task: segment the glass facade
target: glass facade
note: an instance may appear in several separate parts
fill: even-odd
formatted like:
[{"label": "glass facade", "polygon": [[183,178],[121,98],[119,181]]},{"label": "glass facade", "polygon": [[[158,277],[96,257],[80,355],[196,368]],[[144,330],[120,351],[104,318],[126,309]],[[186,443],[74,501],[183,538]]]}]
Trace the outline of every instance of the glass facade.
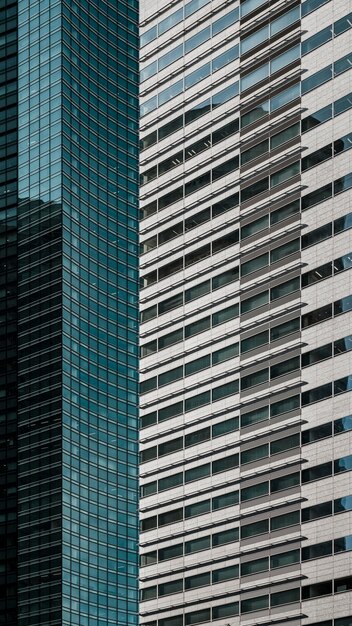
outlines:
[{"label": "glass facade", "polygon": [[[7,502],[5,518],[0,517],[0,530],[8,566],[2,587],[8,594],[0,622],[8,626],[65,625],[97,626],[137,624],[138,532],[138,490],[137,486],[138,438],[137,409],[138,367],[138,3],[134,0],[114,2],[70,2],[51,0],[5,2],[4,21],[5,42],[3,67],[8,69],[0,106],[6,107],[5,166],[8,184],[1,189],[2,248],[8,267],[1,287],[7,295],[7,343],[2,346],[9,390],[1,412],[7,444]],[[18,559],[16,553],[16,518],[18,522]],[[16,429],[19,449],[16,455]]]}]

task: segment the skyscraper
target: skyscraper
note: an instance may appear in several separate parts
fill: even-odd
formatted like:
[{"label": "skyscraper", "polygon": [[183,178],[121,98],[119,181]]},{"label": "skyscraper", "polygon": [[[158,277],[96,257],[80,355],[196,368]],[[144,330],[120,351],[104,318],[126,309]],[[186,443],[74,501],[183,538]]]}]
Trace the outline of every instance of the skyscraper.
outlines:
[{"label": "skyscraper", "polygon": [[342,0],[258,0],[230,1],[218,0],[141,1],[141,245],[142,249],[141,334],[141,626],[255,625],[352,626],[351,567],[352,530],[351,377],[352,242],[351,237],[352,140],[351,125],[352,103],[351,4]]},{"label": "skyscraper", "polygon": [[1,2],[1,177],[1,305],[2,327],[1,350],[1,469],[0,564],[1,590],[0,623],[7,626],[66,625],[96,626],[137,624],[137,438],[138,250],[137,244],[138,141],[138,0],[71,2],[53,0]]}]

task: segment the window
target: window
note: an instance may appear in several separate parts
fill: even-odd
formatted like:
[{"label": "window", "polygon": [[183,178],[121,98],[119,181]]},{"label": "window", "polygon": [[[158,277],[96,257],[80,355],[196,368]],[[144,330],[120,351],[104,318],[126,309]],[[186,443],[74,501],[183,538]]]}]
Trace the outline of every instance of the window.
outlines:
[{"label": "window", "polygon": [[210,281],[204,281],[204,282],[194,286],[185,291],[185,303],[187,303],[210,292]]},{"label": "window", "polygon": [[206,427],[190,433],[185,436],[185,447],[189,447],[201,443],[210,439],[210,427]]},{"label": "window", "polygon": [[271,442],[270,449],[271,455],[277,454],[299,446],[300,444],[300,437],[298,433]]},{"label": "window", "polygon": [[[181,615],[179,616],[171,617],[163,619],[159,619],[158,622],[158,626],[183,626],[183,616]],[[156,626],[156,622],[155,621],[155,626]]]},{"label": "window", "polygon": [[302,523],[332,515],[332,502],[325,502],[306,508],[302,508]]},{"label": "window", "polygon": [[157,458],[157,447],[155,446],[145,450],[142,450],[140,454],[140,458],[142,463]]},{"label": "window", "polygon": [[266,177],[262,179],[241,190],[241,203],[245,202],[255,196],[269,189],[269,179],[270,178]]},{"label": "window", "polygon": [[212,548],[230,543],[237,542],[239,538],[239,532],[238,528],[236,528],[223,531],[219,532],[212,535]]},{"label": "window", "polygon": [[304,288],[319,281],[331,276],[332,274],[332,263],[330,262],[315,269],[305,273],[302,276],[302,288]]},{"label": "window", "polygon": [[267,102],[262,103],[255,108],[241,116],[241,127],[243,128],[259,120],[269,114],[269,101],[265,101]]},{"label": "window", "polygon": [[300,280],[298,277],[291,280],[281,284],[274,287],[270,290],[271,301],[273,301],[280,298],[295,292],[295,291],[299,290],[300,286]]},{"label": "window", "polygon": [[300,484],[300,476],[299,472],[297,472],[271,480],[271,492],[274,493],[280,491],[284,489],[289,489],[296,486]]},{"label": "window", "polygon": [[185,231],[188,232],[188,231],[193,229],[210,220],[210,208],[208,208],[204,210],[193,215],[185,220]]},{"label": "window", "polygon": [[302,367],[306,367],[323,360],[329,358],[331,358],[332,354],[332,344],[327,344],[314,350],[302,354]]},{"label": "window", "polygon": [[305,483],[318,480],[322,478],[328,477],[332,475],[332,465],[331,461],[326,463],[322,464],[309,468],[302,470],[302,483]]},{"label": "window", "polygon": [[183,258],[181,257],[181,258],[177,259],[172,262],[165,265],[159,268],[159,280],[161,280],[183,269]]},{"label": "window", "polygon": [[144,323],[156,317],[157,315],[157,305],[150,307],[141,312],[141,322]]},{"label": "window", "polygon": [[269,331],[264,331],[248,338],[241,341],[241,353],[244,353],[248,351],[252,350],[268,343],[269,341]]},{"label": "window", "polygon": [[302,158],[302,172],[303,172],[315,166],[332,157],[332,144],[330,144]]},{"label": "window", "polygon": [[247,52],[253,48],[259,45],[267,39],[269,38],[269,25],[267,25],[262,28],[256,31],[252,34],[246,37],[244,37],[241,43],[241,56]]},{"label": "window", "polygon": [[203,102],[194,106],[193,108],[185,112],[185,123],[188,124],[196,120],[207,113],[210,112],[211,108],[211,103],[210,99],[208,99]]},{"label": "window", "polygon": [[281,54],[275,58],[270,62],[270,73],[272,74],[279,71],[283,68],[292,63],[299,58],[300,54],[300,45],[296,45],[285,52]]},{"label": "window", "polygon": [[282,183],[296,175],[300,173],[300,162],[295,162],[288,166],[271,175],[270,180],[270,187],[272,188]]},{"label": "window", "polygon": [[299,238],[289,242],[274,249],[270,253],[270,263],[274,263],[296,252],[300,249],[300,242]]},{"label": "window", "polygon": [[332,554],[332,541],[326,541],[321,543],[310,546],[304,547],[302,549],[302,561],[306,561],[311,559],[315,559],[326,556]]},{"label": "window", "polygon": [[183,448],[183,437],[178,437],[174,439],[158,445],[158,453],[159,457],[168,454],[170,454]]},{"label": "window", "polygon": [[157,388],[157,377],[155,376],[140,383],[140,390],[141,394],[143,394]]},{"label": "window", "polygon": [[300,357],[298,356],[283,362],[273,365],[270,369],[270,379],[274,379],[296,370],[300,368]]},{"label": "window", "polygon": [[212,503],[212,510],[216,510],[233,506],[238,504],[238,491],[230,493],[221,495],[213,498]]},{"label": "window", "polygon": [[352,535],[347,535],[349,536],[339,538],[334,540],[334,552],[337,553],[347,551],[351,551],[352,549]]},{"label": "window", "polygon": [[285,567],[300,561],[300,550],[296,549],[298,550],[294,550],[271,556],[270,559],[271,568]]},{"label": "window", "polygon": [[238,430],[238,424],[239,422],[238,417],[235,417],[222,422],[217,423],[212,426],[212,437],[215,438],[234,431]]},{"label": "window", "polygon": [[326,581],[328,582],[323,582],[302,587],[302,601],[309,599],[325,595],[332,595],[332,581]]},{"label": "window", "polygon": [[300,523],[300,515],[299,511],[292,511],[294,512],[284,514],[279,516],[272,517],[270,522],[271,524],[271,531],[273,532],[277,530],[295,525]]},{"label": "window", "polygon": [[262,268],[268,266],[269,262],[269,255],[270,254],[266,253],[258,256],[251,260],[241,264],[241,277],[245,276]]},{"label": "window", "polygon": [[204,356],[189,362],[185,364],[185,374],[186,376],[191,375],[209,367],[210,367],[210,355],[206,355]]},{"label": "window", "polygon": [[269,608],[269,595],[262,595],[264,596],[259,596],[255,598],[252,598],[241,601],[241,613],[245,613],[264,609]]},{"label": "window", "polygon": [[210,609],[202,609],[204,610],[200,610],[190,613],[186,613],[185,616],[185,626],[192,626],[199,623],[206,622],[210,620]]},{"label": "window", "polygon": [[[158,169],[159,176],[167,172],[181,164],[183,161],[183,151],[180,151],[169,158],[163,161],[159,164]],[[183,224],[178,224],[179,228],[181,228]]]},{"label": "window", "polygon": [[332,436],[332,425],[329,421],[329,423],[320,425],[319,426],[302,432],[302,446],[324,438]]},{"label": "window", "polygon": [[204,318],[192,323],[185,327],[185,339],[189,338],[204,331],[209,329],[210,327],[210,318],[209,316],[205,318]]},{"label": "window", "polygon": [[155,586],[151,587],[150,587],[143,589],[141,589],[141,601],[145,601],[156,598],[157,596],[157,587]]},{"label": "window", "polygon": [[316,229],[302,236],[302,249],[304,249],[319,242],[331,237],[332,235],[332,225],[333,224],[329,223]]},{"label": "window", "polygon": [[271,594],[271,606],[273,607],[294,602],[300,602],[300,588],[295,588],[297,589],[292,589]]},{"label": "window", "polygon": [[158,550],[158,560],[161,561],[172,559],[183,555],[183,544],[178,544],[170,546]]},{"label": "window", "polygon": [[263,444],[263,445],[241,452],[241,465],[255,461],[265,458],[269,456],[269,444]]},{"label": "window", "polygon": [[228,233],[222,237],[213,241],[212,246],[212,253],[215,254],[220,251],[223,250],[228,247],[236,244],[239,240],[239,232],[237,229],[236,231],[229,233]]},{"label": "window", "polygon": [[183,366],[178,366],[180,367],[174,368],[172,369],[159,375],[158,379],[158,383],[159,387],[169,384],[183,377]]},{"label": "window", "polygon": [[215,402],[218,400],[228,396],[231,395],[238,393],[239,387],[238,380],[235,380],[217,387],[213,388],[212,393],[212,401]]},{"label": "window", "polygon": [[158,415],[159,422],[169,419],[178,415],[182,414],[183,410],[183,402],[181,401],[163,408],[159,410]]},{"label": "window", "polygon": [[188,518],[204,514],[205,513],[210,511],[210,500],[206,500],[201,502],[192,504],[185,507],[185,518]]},{"label": "window", "polygon": [[161,350],[183,340],[183,330],[182,328],[173,332],[158,338],[158,349]]},{"label": "window", "polygon": [[207,536],[196,539],[185,542],[185,554],[189,554],[201,551],[210,548],[210,536]]},{"label": "window", "polygon": [[302,393],[302,406],[305,406],[323,400],[332,396],[332,383],[328,383],[308,391]]},{"label": "window", "polygon": [[144,357],[148,356],[156,352],[157,350],[157,341],[155,340],[141,346],[141,356]]},{"label": "window", "polygon": [[207,463],[191,469],[185,471],[185,483],[191,482],[197,480],[199,480],[210,475],[210,463]]},{"label": "window", "polygon": [[316,112],[302,119],[302,134],[317,126],[331,119],[333,115],[333,108],[332,103]]},{"label": "window", "polygon": [[237,564],[233,566],[227,567],[215,570],[213,570],[212,575],[212,583],[214,584],[238,578],[239,574],[239,568]]},{"label": "window", "polygon": [[254,86],[256,86],[262,81],[269,77],[269,63],[266,63],[261,66],[255,70],[249,73],[241,79],[240,88],[242,92]]},{"label": "window", "polygon": [[271,227],[290,217],[299,213],[300,211],[300,201],[296,200],[274,211],[270,215],[270,221]]},{"label": "window", "polygon": [[240,157],[236,156],[235,157],[225,162],[214,168],[213,167],[212,174],[212,181],[214,182],[220,178],[238,169],[239,165],[239,158]]},{"label": "window", "polygon": [[332,27],[330,26],[325,28],[309,38],[302,42],[302,56],[303,56],[332,39]]},{"label": "window", "polygon": [[334,512],[337,513],[348,511],[352,510],[352,496],[347,496],[345,497],[336,499],[334,502]]},{"label": "window", "polygon": [[303,95],[316,88],[326,82],[332,79],[332,65],[330,65],[313,74],[309,77],[302,80],[301,86],[302,94]]},{"label": "window", "polygon": [[213,351],[212,358],[212,364],[213,366],[217,364],[221,363],[232,358],[233,358],[237,357],[239,352],[238,348],[238,344],[237,343],[230,346],[225,347],[214,352]]},{"label": "window", "polygon": [[295,99],[300,97],[300,85],[299,83],[292,86],[271,98],[270,103],[271,113],[284,106]]},{"label": "window", "polygon": [[244,539],[269,532],[269,522],[266,518],[265,520],[260,520],[260,521],[245,525],[241,526],[241,539]]},{"label": "window", "polygon": [[141,416],[141,428],[145,428],[156,423],[157,421],[157,412],[155,411],[151,413],[144,416]]},{"label": "window", "polygon": [[[220,605],[212,608],[212,619],[214,620],[238,615],[239,609],[239,602],[232,602],[232,603]],[[342,626],[349,626],[351,625],[346,623]]]},{"label": "window", "polygon": [[212,144],[215,145],[230,136],[238,132],[239,128],[239,121],[240,120],[236,119],[231,122],[220,128],[212,133]]},{"label": "window", "polygon": [[206,258],[210,256],[210,244],[201,247],[199,247],[190,253],[185,255],[185,267],[189,267],[189,266]]},{"label": "window", "polygon": [[299,135],[300,131],[300,125],[301,124],[297,123],[272,136],[270,140],[270,145],[272,151],[283,144]]},{"label": "window", "polygon": [[236,193],[226,198],[225,198],[219,202],[212,205],[212,215],[213,219],[218,216],[229,210],[238,206],[239,200],[239,193]]},{"label": "window", "polygon": [[185,400],[185,410],[186,412],[197,409],[198,408],[207,404],[210,402],[210,393],[211,392],[208,391],[201,393],[189,398]]},{"label": "window", "polygon": [[171,489],[178,486],[183,484],[183,474],[184,473],[180,472],[179,473],[175,473],[172,475],[159,480],[158,483],[158,492],[166,490]]},{"label": "window", "polygon": [[182,579],[180,579],[161,584],[158,585],[158,596],[161,597],[166,595],[170,595],[175,593],[179,593],[183,591],[183,583]]},{"label": "window", "polygon": [[302,328],[306,328],[310,326],[323,321],[332,317],[332,305],[330,304],[322,307],[306,314],[302,315]]},{"label": "window", "polygon": [[237,281],[239,276],[239,269],[240,268],[236,267],[223,273],[216,276],[212,279],[212,289],[215,290],[235,281]]},{"label": "window", "polygon": [[184,53],[186,54],[199,46],[210,38],[210,26],[208,26],[187,39],[185,41],[185,46]]},{"label": "window", "polygon": [[204,586],[206,586],[210,584],[210,573],[206,572],[206,573],[195,575],[197,576],[192,576],[185,579],[185,590],[188,590],[198,588]]},{"label": "window", "polygon": [[275,417],[283,413],[291,411],[297,408],[299,408],[300,404],[300,396],[296,395],[286,399],[273,403],[270,408],[270,416]]},{"label": "window", "polygon": [[269,568],[269,557],[265,557],[260,559],[241,564],[241,576],[244,576],[260,572],[267,571]]},{"label": "window", "polygon": [[244,165],[249,162],[265,154],[269,151],[269,140],[265,140],[248,149],[241,153],[241,165]]},{"label": "window", "polygon": [[341,432],[345,432],[351,430],[352,430],[352,416],[350,415],[345,417],[338,419],[334,421],[334,433],[336,434]]},{"label": "window", "polygon": [[241,427],[246,427],[258,422],[263,421],[269,418],[269,411],[268,407],[264,407],[241,415]]},{"label": "window", "polygon": [[184,509],[181,508],[170,511],[168,511],[158,516],[159,526],[160,526],[166,525],[174,523],[183,519],[183,510]]},{"label": "window", "polygon": [[264,369],[259,371],[243,377],[241,379],[241,391],[245,390],[268,381],[269,379],[269,368]]},{"label": "window", "polygon": [[269,492],[269,482],[268,481],[261,483],[245,488],[241,489],[241,501],[246,501],[254,498],[258,498],[268,494]]},{"label": "window", "polygon": [[234,454],[217,460],[212,462],[212,474],[214,474],[232,469],[237,468],[239,464],[239,454]]},{"label": "window", "polygon": [[302,197],[302,211],[306,210],[332,197],[332,184],[330,183]]},{"label": "window", "polygon": [[241,228],[241,240],[251,236],[269,227],[269,216],[265,215],[257,220],[246,225]]},{"label": "window", "polygon": [[157,563],[157,552],[155,551],[154,551],[144,554],[141,555],[141,567],[147,566],[150,565]]},{"label": "window", "polygon": [[242,314],[250,312],[255,309],[259,307],[263,306],[269,302],[269,292],[265,291],[257,295],[242,301],[241,304],[241,312]]},{"label": "window", "polygon": [[301,9],[302,13],[302,17],[303,17],[319,8],[321,6],[325,4],[331,0],[306,0],[306,1],[302,3]]},{"label": "window", "polygon": [[239,311],[239,306],[240,305],[236,304],[217,312],[212,315],[212,326],[215,326],[226,322],[237,317],[238,317]]},{"label": "window", "polygon": [[292,333],[300,330],[300,321],[298,317],[294,319],[279,325],[271,328],[270,335],[270,340],[273,342]]}]

